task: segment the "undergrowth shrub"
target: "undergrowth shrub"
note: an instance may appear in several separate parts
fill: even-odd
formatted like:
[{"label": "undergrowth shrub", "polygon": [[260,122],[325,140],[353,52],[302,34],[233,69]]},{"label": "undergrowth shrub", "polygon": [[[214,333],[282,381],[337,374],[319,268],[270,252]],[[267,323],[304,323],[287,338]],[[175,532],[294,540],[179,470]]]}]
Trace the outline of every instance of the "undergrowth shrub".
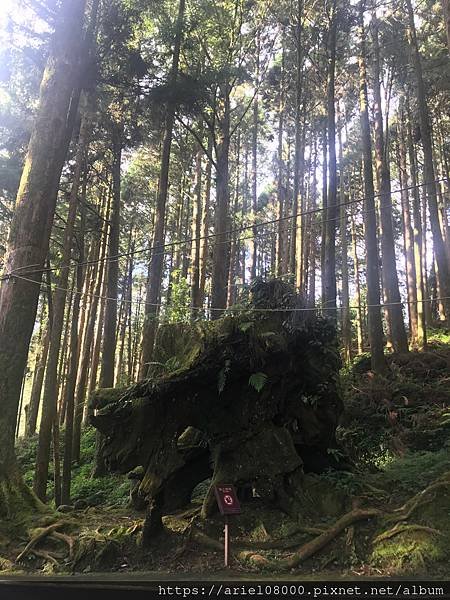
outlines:
[{"label": "undergrowth shrub", "polygon": [[[71,500],[75,501],[79,499],[85,500],[91,505],[105,504],[112,506],[124,505],[128,502],[130,486],[128,479],[122,475],[108,475],[95,479],[91,477],[94,462],[96,430],[91,427],[87,427],[82,430],[80,445],[80,463],[73,466],[71,488]],[[19,438],[16,448],[16,454],[24,476],[25,481],[31,488],[33,481],[38,440],[38,435],[28,438]],[[54,465],[52,459],[49,466],[49,473],[47,489],[47,496],[50,501],[54,499]],[[61,429],[60,452],[62,457],[64,443],[64,429]]]}]

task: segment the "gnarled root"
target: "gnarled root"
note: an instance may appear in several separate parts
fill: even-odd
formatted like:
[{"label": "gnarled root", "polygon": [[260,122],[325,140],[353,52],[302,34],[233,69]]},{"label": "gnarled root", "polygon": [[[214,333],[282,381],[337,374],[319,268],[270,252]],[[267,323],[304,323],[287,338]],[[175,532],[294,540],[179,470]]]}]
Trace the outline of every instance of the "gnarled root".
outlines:
[{"label": "gnarled root", "polygon": [[258,566],[271,570],[285,570],[294,568],[321,550],[342,532],[356,522],[367,519],[380,516],[383,513],[378,509],[372,508],[364,509],[356,508],[341,517],[335,524],[309,542],[304,544],[290,557],[286,559],[278,561],[269,560],[257,553],[248,551],[240,553],[239,557],[246,560],[252,564]]},{"label": "gnarled root", "polygon": [[429,497],[430,493],[446,487],[450,487],[450,479],[443,479],[436,481],[407,501],[404,505],[393,511],[393,513],[389,518],[390,521],[404,521],[409,519],[409,518],[418,507],[431,501]]},{"label": "gnarled root", "polygon": [[[70,523],[66,521],[60,521],[38,530],[36,534],[30,540],[23,551],[16,557],[16,562],[20,562],[22,560],[32,551],[34,552],[34,547],[48,536],[54,534],[56,538],[56,530],[61,528]],[[69,544],[68,540],[64,540],[68,543]],[[61,537],[64,534],[60,534]],[[69,536],[63,536],[65,538]]]}]

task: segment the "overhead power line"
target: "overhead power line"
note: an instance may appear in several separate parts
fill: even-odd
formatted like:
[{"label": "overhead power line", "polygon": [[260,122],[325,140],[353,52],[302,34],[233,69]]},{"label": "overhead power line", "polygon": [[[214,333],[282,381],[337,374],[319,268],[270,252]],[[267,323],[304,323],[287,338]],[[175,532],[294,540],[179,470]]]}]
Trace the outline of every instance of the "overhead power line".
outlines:
[{"label": "overhead power line", "polygon": [[[386,308],[394,306],[415,305],[449,300],[450,297],[440,297],[436,298],[427,298],[420,301],[405,300],[396,302],[373,304],[360,304],[345,306],[333,306],[305,307],[291,308],[287,307],[269,308],[244,307],[240,306],[235,307],[231,306],[226,308],[198,307],[185,307],[189,310],[205,312],[223,312],[227,310],[234,312],[249,312],[268,313],[291,312],[304,312],[335,311],[340,312],[344,310],[353,310],[375,308]],[[15,275],[16,278],[39,286],[47,291],[49,287],[53,289],[68,292],[73,291],[67,288],[62,288],[54,284],[43,284],[35,280],[22,276]],[[170,309],[174,305],[159,303],[147,303],[144,299],[129,300],[125,298],[121,298],[121,302],[128,304],[138,304],[160,308]],[[117,302],[117,298],[110,297],[85,291],[80,293],[80,296],[87,297],[97,298],[104,301],[112,301]]]},{"label": "overhead power line", "polygon": [[[320,213],[326,211],[332,210],[339,211],[340,208],[357,204],[364,201],[367,196],[362,196],[356,199],[326,207],[319,207],[300,212],[294,215],[290,215],[257,223],[246,225],[225,231],[197,237],[184,238],[183,240],[177,240],[151,247],[142,247],[129,252],[126,252],[91,260],[87,260],[80,263],[75,259],[71,259],[71,263],[75,263],[78,266],[84,266],[106,262],[116,262],[120,259],[154,251],[163,252],[168,249],[181,245],[197,242],[224,236],[228,236],[274,224]],[[57,271],[66,268],[70,268],[71,264],[59,265],[61,266],[33,269],[36,265],[25,265],[12,272],[7,273],[0,277],[0,281],[7,280],[17,276],[24,271],[27,276],[49,272]],[[443,182],[448,182],[447,177],[437,179],[431,182],[423,182],[418,184],[395,189],[391,191],[391,195],[405,191],[424,187]],[[320,222],[338,221],[340,217],[339,213],[337,216]],[[248,240],[254,239],[256,235],[241,239]],[[381,193],[375,193],[374,198],[380,198]],[[299,224],[295,229],[307,226]],[[230,243],[229,239],[218,243]]]}]

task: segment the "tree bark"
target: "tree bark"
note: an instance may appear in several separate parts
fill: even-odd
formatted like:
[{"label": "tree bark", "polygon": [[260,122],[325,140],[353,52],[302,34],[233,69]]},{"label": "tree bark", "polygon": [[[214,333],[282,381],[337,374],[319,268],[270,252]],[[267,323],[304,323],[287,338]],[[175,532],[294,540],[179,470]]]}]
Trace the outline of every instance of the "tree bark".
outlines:
[{"label": "tree bark", "polygon": [[[143,330],[141,363],[139,375],[141,379],[146,377],[149,363],[152,357],[157,327],[157,318],[164,263],[164,237],[166,208],[169,185],[169,171],[173,130],[176,106],[171,100],[167,106],[166,112],[160,172],[155,217],[149,275],[146,293],[145,314]],[[169,77],[169,86],[175,84],[178,77],[180,55],[182,42],[185,5],[185,0],[180,0],[179,4],[171,69]]]},{"label": "tree bark", "polygon": [[202,184],[202,161],[203,153],[201,148],[198,148],[196,156],[196,178],[194,194],[195,198],[193,209],[192,230],[193,241],[191,254],[192,258],[191,267],[191,294],[192,316],[195,320],[198,314],[198,309],[201,308],[202,300],[200,290],[200,264],[201,242],[201,231],[203,211],[202,202],[203,185]]},{"label": "tree bark", "polygon": [[344,355],[346,362],[350,362],[352,358],[352,342],[351,327],[349,289],[348,264],[348,251],[347,230],[348,226],[347,209],[345,202],[345,190],[344,167],[343,150],[341,130],[339,130],[339,163],[340,167],[339,171],[340,209],[340,227],[341,249],[342,275],[342,339],[344,350]]},{"label": "tree bark", "polygon": [[352,228],[351,227],[352,235],[352,255],[355,284],[355,292],[357,308],[357,317],[356,321],[357,337],[357,344],[358,354],[362,354],[364,351],[364,337],[363,316],[363,312],[361,304],[362,300],[361,295],[361,289],[359,264],[359,260],[357,248],[357,236],[354,215],[351,216]]},{"label": "tree bark", "polygon": [[326,279],[326,271],[325,267],[326,253],[326,244],[327,224],[326,220],[328,201],[328,147],[327,140],[328,138],[326,121],[323,126],[322,135],[322,216],[321,239],[320,257],[321,265],[321,291],[322,295],[321,302],[323,307],[324,302],[325,292],[324,287]]},{"label": "tree bark", "polygon": [[401,197],[405,259],[406,278],[408,298],[408,309],[410,325],[410,332],[411,342],[414,347],[417,347],[418,331],[417,290],[416,267],[415,269],[413,231],[411,220],[410,200],[409,196],[406,154],[403,109],[401,109],[399,116],[398,139],[397,147],[399,178],[401,190]]},{"label": "tree bark", "polygon": [[227,234],[229,219],[229,159],[230,137],[230,81],[225,81],[220,87],[220,93],[217,105],[218,110],[217,119],[219,130],[216,154],[216,207],[214,233],[212,284],[211,299],[212,319],[218,319],[226,307],[229,259],[229,234]]},{"label": "tree bark", "polygon": [[336,239],[337,217],[337,172],[336,149],[336,124],[335,91],[336,49],[337,26],[338,22],[337,13],[337,1],[333,0],[331,10],[331,18],[328,36],[328,54],[327,113],[328,148],[329,161],[328,168],[328,202],[325,214],[326,220],[325,255],[323,306],[327,311],[326,316],[336,322],[337,318],[336,309],[337,286],[336,279]]},{"label": "tree bark", "polygon": [[27,408],[27,415],[25,431],[25,437],[29,437],[35,435],[40,404],[41,395],[48,353],[50,337],[50,323],[48,319],[45,330],[43,334],[42,346],[40,354],[36,358],[36,366],[32,386],[30,401]]},{"label": "tree bark", "polygon": [[133,255],[135,246],[133,236],[133,229],[131,229],[129,234],[128,247],[127,251],[129,255],[126,273],[124,278],[123,295],[123,305],[124,303],[123,317],[120,325],[119,346],[119,351],[117,363],[115,385],[120,386],[125,384],[127,379],[127,366],[124,358],[125,354],[125,346],[127,330],[127,326],[129,326],[130,314],[130,309],[132,298],[133,273],[134,267]]},{"label": "tree bark", "polygon": [[[104,232],[103,239],[98,241],[98,261],[96,264],[97,268],[92,275],[95,281],[92,298],[89,309],[89,313],[83,338],[78,375],[76,384],[74,418],[74,424],[72,450],[72,457],[74,462],[79,462],[80,452],[81,427],[85,401],[88,372],[97,313],[99,298],[102,287],[103,276],[107,237],[106,232]],[[108,198],[105,214],[105,220],[108,220],[110,208],[110,198]]]},{"label": "tree bark", "polygon": [[407,352],[409,347],[404,322],[398,280],[392,219],[391,178],[388,153],[388,145],[385,138],[388,138],[388,131],[384,132],[380,84],[381,71],[380,60],[379,35],[378,31],[379,27],[377,18],[375,15],[372,20],[373,30],[373,45],[374,51],[373,74],[374,114],[375,126],[375,165],[380,188],[381,251],[383,262],[382,276],[385,295],[388,304],[387,309],[388,326],[394,348],[398,352]]},{"label": "tree bark", "polygon": [[235,303],[237,295],[236,288],[236,284],[238,269],[238,241],[239,231],[234,231],[237,226],[237,220],[240,191],[240,170],[241,148],[241,131],[238,132],[236,147],[236,158],[234,196],[233,208],[231,218],[231,228],[234,232],[232,236],[230,252],[230,259],[228,281],[227,308],[231,306]]},{"label": "tree bark", "polygon": [[446,28],[447,40],[448,50],[450,54],[450,0],[441,0],[445,24]]},{"label": "tree bark", "polygon": [[[74,418],[74,406],[75,390],[79,360],[78,348],[79,342],[79,335],[78,328],[79,324],[80,304],[86,270],[82,265],[84,258],[85,205],[81,203],[80,210],[80,220],[79,251],[78,262],[76,272],[76,289],[73,302],[71,319],[70,324],[70,358],[68,370],[68,377],[65,392],[65,399],[66,411],[62,475],[61,492],[61,504],[70,504],[71,475],[72,465],[72,453]],[[83,187],[83,192],[82,197],[86,198],[86,175],[85,175]]]},{"label": "tree bark", "polygon": [[277,215],[279,219],[278,226],[276,261],[276,273],[278,277],[282,276],[286,271],[286,258],[284,254],[284,230],[288,224],[283,219],[285,212],[284,166],[283,151],[285,99],[285,56],[284,39],[283,42],[278,104],[278,138],[277,161],[277,202],[278,206],[277,211]]},{"label": "tree bark", "polygon": [[290,252],[290,272],[296,284],[300,284],[297,277],[298,269],[298,245],[301,240],[301,223],[302,217],[297,216],[302,209],[302,198],[300,198],[301,180],[303,174],[301,171],[301,155],[303,151],[301,147],[301,107],[303,99],[303,26],[304,0],[297,0],[297,9],[295,29],[296,58],[295,69],[296,74],[295,95],[295,134],[294,167],[292,214],[293,215],[292,224]]},{"label": "tree bark", "polygon": [[411,0],[406,0],[408,16],[409,38],[417,87],[417,97],[424,164],[423,169],[425,184],[425,190],[428,204],[435,256],[438,269],[437,275],[441,294],[446,298],[443,302],[446,319],[450,321],[450,268],[440,224],[436,189],[435,172],[433,158],[431,132],[428,107],[423,76],[421,58],[419,50],[414,19],[414,13]]},{"label": "tree bark", "polygon": [[[260,58],[260,38],[258,32],[256,55],[256,66],[255,83],[256,93],[253,101],[252,128],[251,132],[252,138],[252,202],[252,220],[254,225],[256,224],[258,208],[257,186],[258,180],[258,144],[259,122],[259,112]],[[258,228],[253,226],[251,245],[251,267],[250,276],[251,280],[255,279],[257,275],[257,262],[258,246],[257,242]]]},{"label": "tree bark", "polygon": [[[202,218],[201,235],[202,239],[200,252],[199,265],[200,274],[199,291],[199,306],[203,306],[205,295],[205,289],[207,270],[209,241],[208,237],[210,221],[210,204],[211,188],[212,164],[209,158],[206,165],[205,180],[204,205]],[[208,138],[208,155],[211,155],[213,147],[213,139],[211,133]]]},{"label": "tree bark", "polygon": [[112,177],[112,203],[110,212],[106,280],[106,293],[102,351],[100,374],[100,387],[107,388],[114,387],[114,375],[116,344],[117,306],[119,266],[120,227],[121,181],[121,166],[123,125],[115,124],[112,136],[113,154]]},{"label": "tree bark", "polygon": [[417,347],[422,350],[426,348],[427,344],[426,317],[427,307],[429,303],[425,302],[426,297],[424,267],[422,258],[423,250],[423,233],[420,194],[418,185],[417,172],[417,163],[409,116],[408,115],[407,130],[407,142],[408,148],[410,180],[412,185],[413,203],[414,231],[414,255],[417,289],[416,293],[417,297]]},{"label": "tree bark", "polygon": [[36,494],[45,503],[46,496],[52,427],[56,419],[58,387],[57,382],[58,359],[60,351],[64,320],[66,300],[66,290],[68,285],[74,230],[78,204],[78,194],[84,157],[89,129],[89,123],[87,116],[83,116],[83,120],[80,130],[73,178],[71,191],[61,259],[61,270],[54,293],[52,326],[44,386],[44,392],[42,406],[42,416],[40,424],[34,481],[33,487]]},{"label": "tree bark", "polygon": [[360,5],[360,18],[359,23],[360,33],[359,75],[360,79],[359,86],[360,117],[362,140],[364,179],[365,238],[366,248],[366,268],[368,315],[368,328],[372,368],[375,373],[384,374],[387,369],[383,348],[383,333],[380,306],[379,258],[378,253],[376,215],[374,193],[372,154],[368,108],[366,53],[366,39],[364,27],[364,11],[365,1],[361,0]]},{"label": "tree bark", "polygon": [[[36,315],[42,270],[48,249],[56,202],[57,188],[71,132],[67,126],[67,118],[73,90],[77,82],[85,4],[84,0],[66,0],[61,7],[56,30],[41,85],[38,109],[18,192],[15,212],[11,226],[5,263],[6,278],[1,284],[0,295],[0,476],[7,487],[9,478],[12,484],[17,478],[14,453],[14,439],[22,376],[26,363],[28,350]],[[0,501],[0,514],[5,513],[5,500]],[[25,276],[28,280],[13,277],[15,273]]]}]

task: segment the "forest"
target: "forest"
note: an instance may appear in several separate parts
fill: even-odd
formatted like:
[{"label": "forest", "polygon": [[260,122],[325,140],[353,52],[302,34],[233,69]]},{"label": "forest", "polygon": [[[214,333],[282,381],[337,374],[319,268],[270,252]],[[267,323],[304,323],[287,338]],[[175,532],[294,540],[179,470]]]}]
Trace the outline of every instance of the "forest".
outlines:
[{"label": "forest", "polygon": [[230,518],[232,552],[229,574],[282,579],[297,574],[315,578],[416,576],[446,578],[450,557],[450,0],[2,0],[0,19],[0,574],[122,573],[223,574],[223,522],[214,495],[219,484],[235,485],[243,512]]}]

